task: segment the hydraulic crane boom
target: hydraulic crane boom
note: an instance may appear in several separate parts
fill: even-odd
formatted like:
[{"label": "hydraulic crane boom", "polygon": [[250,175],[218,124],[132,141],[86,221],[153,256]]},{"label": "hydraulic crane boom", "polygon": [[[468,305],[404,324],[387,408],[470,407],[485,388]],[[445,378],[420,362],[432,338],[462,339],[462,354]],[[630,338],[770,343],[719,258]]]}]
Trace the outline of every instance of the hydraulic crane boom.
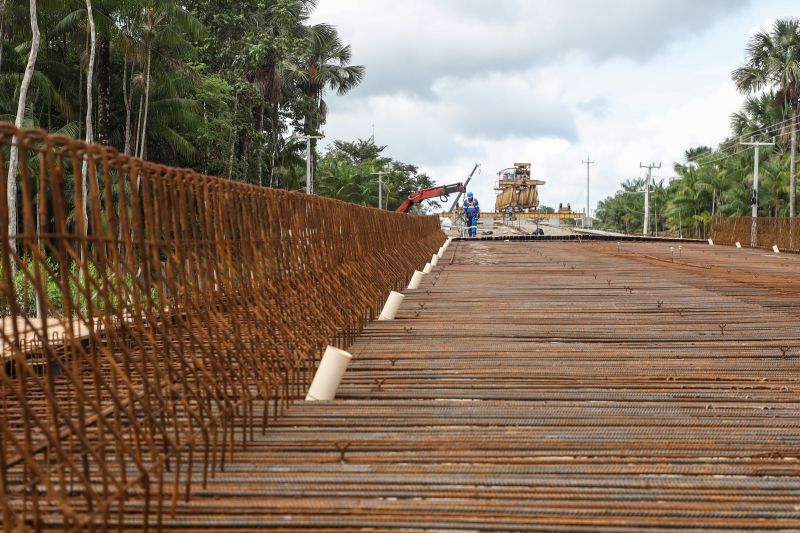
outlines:
[{"label": "hydraulic crane boom", "polygon": [[447,201],[449,195],[456,192],[461,193],[465,192],[465,187],[463,183],[453,184],[433,187],[419,190],[412,193],[409,196],[396,211],[398,213],[408,213],[414,205],[418,204],[425,200],[433,198],[440,197],[443,202]]},{"label": "hydraulic crane boom", "polygon": [[466,189],[475,173],[482,164],[479,162],[475,164],[475,165],[472,171],[464,183],[464,190],[460,191],[456,197],[448,211],[449,212],[453,212],[457,205],[459,205],[459,201],[461,198],[461,194],[466,191]]}]

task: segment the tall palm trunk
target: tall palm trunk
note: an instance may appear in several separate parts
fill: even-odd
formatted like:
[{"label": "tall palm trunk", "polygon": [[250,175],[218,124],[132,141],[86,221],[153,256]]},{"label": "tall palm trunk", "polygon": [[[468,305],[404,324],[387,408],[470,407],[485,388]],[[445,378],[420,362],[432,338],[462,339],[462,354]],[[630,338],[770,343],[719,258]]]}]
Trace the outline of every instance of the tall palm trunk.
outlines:
[{"label": "tall palm trunk", "polygon": [[238,111],[238,93],[235,93],[234,107],[233,130],[231,134],[230,145],[229,161],[228,170],[228,179],[231,180],[232,178],[235,155],[236,140],[238,135],[237,119]]},{"label": "tall palm trunk", "polygon": [[[131,111],[132,103],[132,86],[129,90],[129,82],[127,64],[128,59],[126,54],[124,61],[122,82],[123,96],[126,114],[124,148],[124,154],[129,157],[132,153]],[[134,68],[134,63],[131,66],[131,78]]]},{"label": "tall palm trunk", "polygon": [[137,127],[137,150],[135,155],[141,159],[144,159],[146,151],[146,139],[151,79],[152,42],[153,16],[152,9],[148,8],[147,13],[147,22],[148,34],[145,41],[146,55],[145,61],[143,91],[140,97],[139,120]]},{"label": "tall palm trunk", "polygon": [[264,128],[264,123],[265,107],[262,103],[259,110],[259,131],[257,153],[257,181],[259,185],[264,186],[263,177],[263,152],[264,140],[263,136]]},{"label": "tall palm trunk", "polygon": [[97,120],[96,137],[98,144],[111,145],[110,124],[111,75],[110,42],[110,38],[107,31],[103,31],[98,35],[97,50],[97,84],[98,88],[97,99]]},{"label": "tall palm trunk", "polygon": [[797,176],[796,164],[797,150],[797,108],[794,102],[791,106],[791,118],[790,153],[790,203],[789,216],[793,219],[796,215]]},{"label": "tall palm trunk", "polygon": [[279,127],[280,121],[280,104],[276,103],[273,107],[273,116],[271,128],[272,137],[270,163],[270,187],[275,187],[275,171],[277,163],[279,147],[279,138],[281,131]]},{"label": "tall palm trunk", "polygon": [[[151,69],[152,43],[148,40],[147,49],[146,68],[144,86],[144,107],[141,131],[139,159],[144,159],[146,151],[146,135],[149,107],[149,102],[151,79]],[[150,19],[152,25],[152,14],[148,12],[148,16]]]},{"label": "tall palm trunk", "polygon": [[713,219],[715,215],[716,201],[716,190],[715,190],[713,191],[712,192],[712,206],[711,215],[712,219]]},{"label": "tall palm trunk", "polygon": [[141,139],[142,121],[144,105],[144,89],[140,93],[140,97],[138,105],[137,118],[136,130],[135,135],[135,148],[133,152],[134,157],[138,157],[140,146]]},{"label": "tall palm trunk", "polygon": [[3,49],[5,33],[5,16],[6,0],[0,0],[0,72],[2,72],[3,53]]},{"label": "tall palm trunk", "polygon": [[[27,96],[34,70],[38,53],[40,38],[37,16],[37,5],[36,0],[30,0],[30,21],[32,33],[31,47],[26,67],[20,88],[15,124],[17,128],[23,127]],[[15,244],[13,237],[17,234],[17,168],[19,161],[18,147],[13,139],[10,152],[7,191],[7,196],[9,220],[9,234],[12,238],[11,243],[12,249]]]},{"label": "tall palm trunk", "polygon": [[[310,134],[314,135],[319,134],[322,123],[321,107],[322,95],[322,89],[319,89],[315,95],[315,110],[311,121],[312,127]],[[311,147],[310,153],[311,155],[311,177],[316,176],[317,162],[317,139],[310,139]]]},{"label": "tall palm trunk", "polygon": [[[92,119],[93,109],[93,80],[96,49],[96,34],[92,8],[91,0],[86,0],[87,13],[90,31],[90,54],[87,75],[86,100],[87,100],[86,117],[86,134],[85,139],[87,143],[93,143],[94,139],[93,123]],[[83,229],[84,235],[88,235],[89,212],[88,201],[88,182],[87,178],[88,170],[88,154],[83,161],[81,174],[82,178],[83,208]]]}]

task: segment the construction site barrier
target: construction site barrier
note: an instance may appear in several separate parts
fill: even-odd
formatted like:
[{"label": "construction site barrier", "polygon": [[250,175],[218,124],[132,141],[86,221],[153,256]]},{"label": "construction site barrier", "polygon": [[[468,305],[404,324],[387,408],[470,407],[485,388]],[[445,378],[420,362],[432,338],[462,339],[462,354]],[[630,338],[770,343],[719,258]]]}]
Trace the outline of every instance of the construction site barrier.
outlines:
[{"label": "construction site barrier", "polygon": [[[163,514],[233,460],[235,454],[292,401],[304,397],[320,355],[328,344],[345,349],[371,319],[376,318],[387,293],[404,288],[412,275],[445,241],[437,217],[402,215],[308,195],[247,185],[129,158],[111,149],[0,123],[0,196],[16,198],[18,231],[9,230],[10,208],[4,200],[0,209],[0,301],[4,315],[0,377],[0,506],[4,530],[55,528],[74,531],[125,523],[137,530],[160,526]],[[19,150],[18,178],[7,180],[12,142]]]},{"label": "construction site barrier", "polygon": [[[800,252],[800,222],[796,219],[781,217],[757,217],[756,222],[756,235],[755,244],[757,248],[771,249],[776,245],[781,251]],[[728,217],[714,219],[710,236],[714,243],[719,244],[734,245],[738,242],[745,247],[751,247],[753,217]]]}]

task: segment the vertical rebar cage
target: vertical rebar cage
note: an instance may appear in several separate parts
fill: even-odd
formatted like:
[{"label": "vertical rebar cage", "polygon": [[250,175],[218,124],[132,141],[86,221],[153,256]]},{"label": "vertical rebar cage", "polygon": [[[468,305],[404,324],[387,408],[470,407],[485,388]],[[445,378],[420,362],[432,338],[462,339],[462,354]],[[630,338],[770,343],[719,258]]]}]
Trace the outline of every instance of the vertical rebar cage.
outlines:
[{"label": "vertical rebar cage", "polygon": [[[755,241],[756,247],[770,249],[775,246],[784,251],[800,252],[800,223],[797,218],[779,217],[757,217],[754,224],[754,218],[741,216],[742,217],[722,217],[714,220],[710,237],[715,243],[732,245],[737,242],[746,247]],[[752,234],[755,226],[755,235]]]},{"label": "vertical rebar cage", "polygon": [[[247,185],[125,157],[112,149],[0,123],[0,195],[16,198],[17,217],[5,201],[0,208],[0,307],[3,313],[2,366],[0,373],[0,504],[4,531],[21,528],[79,530],[91,524],[157,527],[178,499],[187,497],[233,458],[233,454],[294,399],[303,396],[325,344],[346,347],[378,311],[388,291],[402,289],[413,273],[445,240],[436,218],[400,215],[323,198]],[[11,144],[19,150],[18,177],[8,182]]]}]

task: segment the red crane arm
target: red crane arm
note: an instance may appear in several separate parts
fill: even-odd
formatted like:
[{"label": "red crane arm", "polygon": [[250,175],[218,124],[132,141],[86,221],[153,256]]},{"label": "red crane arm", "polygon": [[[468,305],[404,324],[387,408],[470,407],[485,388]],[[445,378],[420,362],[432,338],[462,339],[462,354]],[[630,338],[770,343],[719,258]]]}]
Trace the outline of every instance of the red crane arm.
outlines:
[{"label": "red crane arm", "polygon": [[452,193],[459,192],[466,192],[463,183],[453,184],[422,189],[411,193],[407,199],[396,210],[397,213],[408,213],[414,205],[418,204],[425,200],[438,197],[445,197]]}]

